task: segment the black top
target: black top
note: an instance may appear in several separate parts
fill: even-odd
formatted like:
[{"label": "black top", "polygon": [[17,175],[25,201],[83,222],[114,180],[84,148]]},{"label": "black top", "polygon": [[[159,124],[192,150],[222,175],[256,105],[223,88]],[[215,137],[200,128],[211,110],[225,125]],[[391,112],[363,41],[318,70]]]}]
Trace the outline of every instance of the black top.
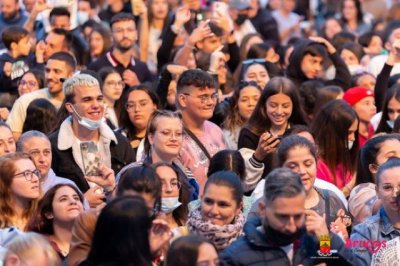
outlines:
[{"label": "black top", "polygon": [[122,77],[124,71],[128,69],[134,71],[141,83],[148,81],[152,82],[153,78],[146,64],[139,60],[132,57],[130,64],[126,67],[121,64],[113,55],[112,52],[107,52],[107,53],[88,65],[88,69],[98,72],[101,68],[106,67],[111,67],[117,70]]}]

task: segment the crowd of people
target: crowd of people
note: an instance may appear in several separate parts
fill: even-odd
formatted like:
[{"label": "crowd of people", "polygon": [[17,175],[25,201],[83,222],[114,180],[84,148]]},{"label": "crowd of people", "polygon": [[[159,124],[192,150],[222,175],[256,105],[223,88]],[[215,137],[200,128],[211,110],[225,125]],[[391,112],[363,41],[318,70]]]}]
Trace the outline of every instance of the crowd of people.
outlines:
[{"label": "crowd of people", "polygon": [[400,258],[400,2],[392,0],[320,0],[316,1],[276,0],[73,0],[0,0],[0,164],[0,260],[4,266],[21,265],[134,265],[199,266],[228,265],[387,265]]}]

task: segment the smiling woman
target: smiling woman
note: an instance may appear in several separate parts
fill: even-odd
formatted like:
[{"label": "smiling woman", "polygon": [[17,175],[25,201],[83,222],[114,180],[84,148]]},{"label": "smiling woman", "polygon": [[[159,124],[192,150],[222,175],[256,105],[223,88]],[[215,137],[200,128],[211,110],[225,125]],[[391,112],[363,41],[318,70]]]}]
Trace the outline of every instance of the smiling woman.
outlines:
[{"label": "smiling woman", "polygon": [[27,154],[18,152],[5,155],[0,158],[0,195],[2,195],[2,199],[0,201],[0,228],[15,227],[21,230],[25,229],[28,220],[32,215],[36,209],[37,204],[40,194],[40,174]]},{"label": "smiling woman", "polygon": [[195,209],[190,213],[187,225],[190,232],[203,236],[212,242],[216,246],[217,250],[221,251],[234,241],[241,235],[245,219],[242,210],[243,204],[242,200],[243,196],[243,189],[239,178],[235,173],[227,171],[220,171],[211,175],[208,179],[204,189],[201,206]]},{"label": "smiling woman", "polygon": [[62,260],[65,260],[69,252],[70,245],[72,234],[72,229],[75,220],[83,210],[83,203],[84,197],[74,185],[68,184],[58,184],[46,192],[46,193],[40,201],[36,212],[31,219],[28,226],[28,230],[37,232],[46,236]]}]

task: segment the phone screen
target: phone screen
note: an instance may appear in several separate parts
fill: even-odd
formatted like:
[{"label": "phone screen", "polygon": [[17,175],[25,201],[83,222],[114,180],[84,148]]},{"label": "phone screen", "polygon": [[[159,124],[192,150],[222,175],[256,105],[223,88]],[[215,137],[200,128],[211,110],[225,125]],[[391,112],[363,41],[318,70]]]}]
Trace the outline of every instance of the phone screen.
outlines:
[{"label": "phone screen", "polygon": [[96,144],[92,141],[89,141],[85,142],[81,142],[80,146],[85,176],[100,176],[100,157],[98,153],[98,148]]}]

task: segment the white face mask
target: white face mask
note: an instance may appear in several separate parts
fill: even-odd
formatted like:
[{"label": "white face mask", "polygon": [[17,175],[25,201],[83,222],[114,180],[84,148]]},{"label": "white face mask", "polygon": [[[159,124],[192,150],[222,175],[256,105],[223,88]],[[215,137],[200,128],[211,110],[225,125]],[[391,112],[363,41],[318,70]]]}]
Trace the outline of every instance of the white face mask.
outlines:
[{"label": "white face mask", "polygon": [[168,214],[172,212],[182,204],[183,203],[179,202],[179,197],[166,197],[161,199],[161,211],[166,214]]},{"label": "white face mask", "polygon": [[89,13],[87,12],[82,11],[78,10],[77,15],[77,21],[79,25],[82,25],[89,20]]},{"label": "white face mask", "polygon": [[354,144],[354,141],[352,141],[348,140],[348,149],[351,150]]},{"label": "white face mask", "polygon": [[394,128],[394,121],[388,120],[386,122],[388,126],[392,129]]},{"label": "white face mask", "polygon": [[76,115],[78,119],[78,123],[82,126],[89,130],[93,131],[98,129],[100,127],[101,123],[103,120],[103,118],[97,121],[92,120],[85,117],[80,116],[75,109],[71,103],[71,107],[73,111]]}]

